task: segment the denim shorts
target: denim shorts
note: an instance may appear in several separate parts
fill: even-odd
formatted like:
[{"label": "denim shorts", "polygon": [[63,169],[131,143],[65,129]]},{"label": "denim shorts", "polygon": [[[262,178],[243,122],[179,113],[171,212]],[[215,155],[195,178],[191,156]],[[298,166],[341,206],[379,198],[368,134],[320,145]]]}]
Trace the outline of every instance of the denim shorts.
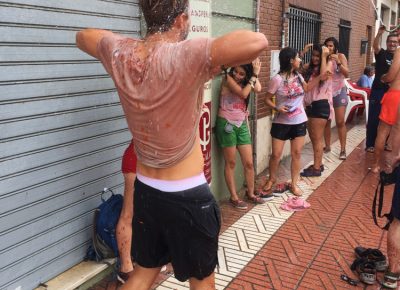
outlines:
[{"label": "denim shorts", "polygon": [[346,87],[343,87],[339,93],[337,95],[333,96],[333,107],[335,108],[343,106],[347,106],[348,104],[348,100],[347,91]]},{"label": "denim shorts", "polygon": [[192,277],[201,280],[213,273],[218,261],[218,239],[221,223],[219,208],[211,192],[208,184],[200,185],[190,189],[177,192],[164,192],[147,185],[136,179],[135,184],[132,247],[132,256],[137,264],[146,268],[155,268],[160,267],[171,262],[176,279],[183,282]]}]

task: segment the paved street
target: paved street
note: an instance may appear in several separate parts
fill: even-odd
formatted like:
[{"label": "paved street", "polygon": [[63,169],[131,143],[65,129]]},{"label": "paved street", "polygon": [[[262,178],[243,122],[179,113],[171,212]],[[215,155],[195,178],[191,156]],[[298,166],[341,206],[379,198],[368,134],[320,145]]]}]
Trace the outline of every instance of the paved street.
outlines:
[{"label": "paved street", "polygon": [[[378,177],[369,172],[368,166],[372,156],[364,151],[365,125],[356,125],[349,131],[348,142],[348,159],[342,163],[337,157],[339,152],[338,141],[333,144],[331,153],[324,155],[325,170],[322,177],[301,179],[300,186],[311,208],[293,214],[280,209],[280,204],[291,195],[287,194],[263,205],[253,206],[246,211],[234,209],[226,202],[221,203],[222,218],[223,222],[220,243],[219,257],[220,263],[216,276],[217,289],[380,289],[379,283],[368,287],[360,282],[358,286],[351,286],[341,280],[339,276],[343,273],[354,279],[359,279],[349,268],[355,257],[353,249],[359,245],[366,247],[379,248],[386,254],[386,234],[373,224],[371,213],[371,205]],[[169,266],[167,270],[161,274],[154,289],[188,289],[188,283],[181,283],[175,279]],[[280,181],[286,181],[290,175],[289,160],[284,160],[279,173]],[[116,289],[118,286],[107,278],[92,289]],[[304,149],[302,161],[304,166],[308,165],[312,158],[312,150],[309,143]],[[390,203],[393,187],[386,190],[385,213]],[[258,184],[263,184],[266,173],[259,175]]]}]

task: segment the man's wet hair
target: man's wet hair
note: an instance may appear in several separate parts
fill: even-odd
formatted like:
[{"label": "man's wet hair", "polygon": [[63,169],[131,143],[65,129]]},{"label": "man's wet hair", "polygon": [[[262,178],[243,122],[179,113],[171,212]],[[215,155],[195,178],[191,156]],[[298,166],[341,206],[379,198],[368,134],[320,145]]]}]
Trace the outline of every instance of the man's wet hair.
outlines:
[{"label": "man's wet hair", "polygon": [[184,13],[188,13],[189,4],[189,0],[140,0],[139,4],[145,19],[147,26],[147,34],[153,34],[159,32],[164,32],[169,30],[173,25],[175,20],[180,14]]}]

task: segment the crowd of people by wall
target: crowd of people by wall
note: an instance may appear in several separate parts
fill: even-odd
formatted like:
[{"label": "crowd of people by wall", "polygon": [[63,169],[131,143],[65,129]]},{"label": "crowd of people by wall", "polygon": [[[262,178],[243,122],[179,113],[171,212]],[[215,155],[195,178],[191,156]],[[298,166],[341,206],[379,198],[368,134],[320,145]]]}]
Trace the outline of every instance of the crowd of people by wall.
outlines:
[{"label": "crowd of people by wall", "polygon": [[[333,37],[328,37],[323,44],[307,44],[303,51],[299,52],[289,46],[281,50],[279,56],[280,72],[269,81],[265,101],[275,112],[270,133],[272,138],[272,152],[269,160],[269,177],[265,185],[254,196],[254,186],[250,185],[247,192],[249,201],[256,203],[262,203],[282,194],[285,190],[289,190],[298,197],[302,194],[297,184],[300,176],[307,177],[321,176],[324,169],[322,162],[322,157],[324,153],[330,152],[332,119],[336,121],[341,149],[339,159],[346,160],[346,139],[345,112],[348,100],[344,79],[348,77],[349,70],[347,60],[344,54],[338,52],[338,41]],[[220,107],[216,125],[216,132],[218,143],[223,150],[225,161],[225,177],[231,197],[230,201],[233,206],[239,208],[246,208],[246,203],[239,199],[233,180],[233,170],[235,166],[235,153],[237,148],[241,156],[245,170],[247,185],[254,184],[254,174],[251,159],[245,156],[251,156],[250,137],[247,119],[247,105],[251,90],[258,91],[262,90],[258,81],[259,61],[256,66],[250,64],[231,68],[230,73],[223,76],[220,100]],[[290,140],[291,172],[291,182],[277,184],[277,173],[286,140]],[[314,163],[300,173],[301,164],[300,160],[307,130],[312,143],[314,155]],[[311,59],[309,63],[303,64],[302,59],[307,52],[311,51]],[[226,137],[230,141],[227,146]],[[257,73],[252,73],[252,68]]]}]

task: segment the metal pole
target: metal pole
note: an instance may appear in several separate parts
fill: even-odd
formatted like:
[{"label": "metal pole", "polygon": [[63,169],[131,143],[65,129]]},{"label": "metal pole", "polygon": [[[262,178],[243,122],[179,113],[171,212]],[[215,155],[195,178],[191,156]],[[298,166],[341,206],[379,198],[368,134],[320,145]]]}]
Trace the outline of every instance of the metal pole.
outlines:
[{"label": "metal pole", "polygon": [[[253,163],[255,175],[257,174],[257,112],[258,104],[257,106],[258,97],[256,93],[255,96],[253,104],[251,107],[251,114],[252,118],[251,122],[252,126],[253,150]],[[260,32],[260,8],[261,0],[257,0],[256,3],[256,17],[255,28],[256,32]]]},{"label": "metal pole", "polygon": [[285,43],[285,23],[286,15],[285,11],[286,5],[286,0],[282,0],[282,12],[281,33],[281,48],[284,48],[286,46]]}]

